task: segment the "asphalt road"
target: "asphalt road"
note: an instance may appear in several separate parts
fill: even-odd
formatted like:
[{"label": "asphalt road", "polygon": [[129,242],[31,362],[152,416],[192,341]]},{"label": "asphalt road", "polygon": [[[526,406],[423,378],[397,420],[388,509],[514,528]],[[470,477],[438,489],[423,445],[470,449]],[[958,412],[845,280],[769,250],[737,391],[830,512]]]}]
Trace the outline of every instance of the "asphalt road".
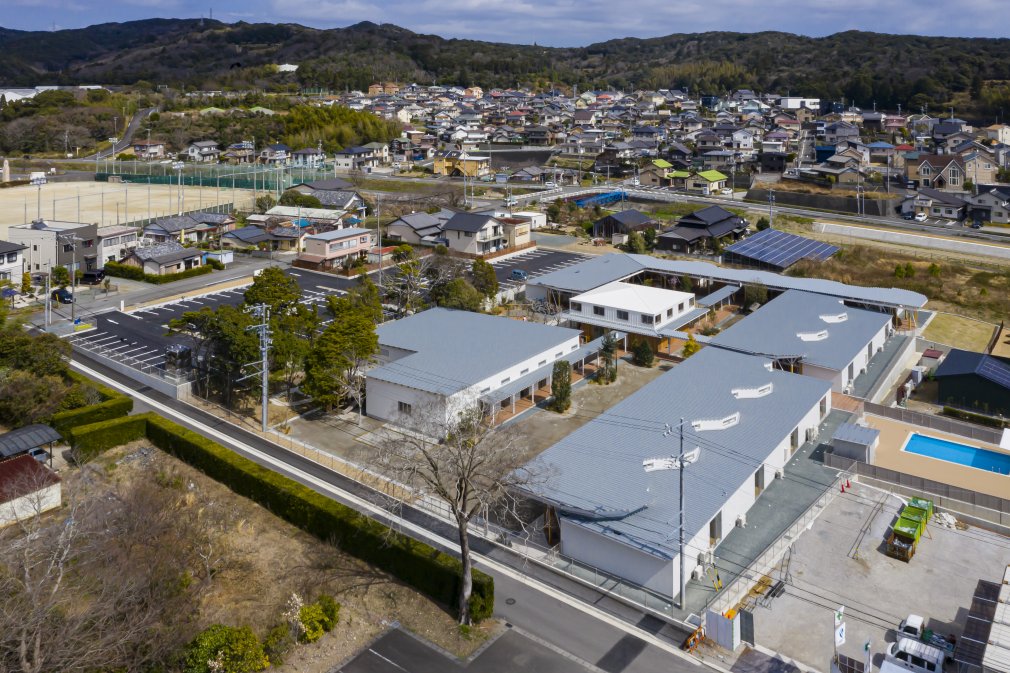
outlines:
[{"label": "asphalt road", "polygon": [[[654,673],[658,671],[681,673],[696,670],[694,665],[616,626],[621,623],[636,627],[670,645],[678,647],[686,635],[672,626],[642,613],[595,590],[532,564],[525,563],[522,557],[480,538],[471,536],[471,546],[474,551],[527,576],[533,577],[562,594],[576,598],[579,604],[593,607],[581,609],[478,561],[477,565],[494,576],[496,585],[496,616],[536,636],[556,648],[609,673]],[[310,488],[320,489],[307,475],[386,510],[392,506],[384,495],[295,453],[286,450],[250,432],[227,423],[215,416],[170,398],[109,369],[90,356],[75,349],[73,360],[122,384],[132,396],[141,396],[137,409],[147,409],[150,403],[159,403],[172,410],[171,419],[205,436],[212,436],[199,425],[226,435],[227,440],[211,437],[269,469],[277,470],[277,466],[243,448],[250,447],[297,471],[279,470]],[[438,534],[445,541],[456,540],[455,527],[424,512],[403,504],[395,509],[401,518]],[[359,510],[353,501],[326,493],[330,497]],[[388,524],[392,520],[366,511],[368,515]]]},{"label": "asphalt road", "polygon": [[511,275],[513,270],[519,269],[524,271],[531,277],[548,273],[574,264],[589,257],[584,254],[557,250],[541,249],[534,249],[529,251],[497,261],[492,262],[500,288],[505,289],[525,285],[525,281],[514,279]]},{"label": "asphalt road", "polygon": [[115,146],[84,158],[79,159],[83,161],[91,161],[112,156],[122,151],[131,145],[133,138],[140,126],[149,115],[158,109],[153,107],[139,110],[134,114],[121,139],[117,142]]},{"label": "asphalt road", "polygon": [[591,669],[513,630],[508,630],[466,665],[434,649],[410,635],[398,629],[389,632],[340,669],[340,673],[446,673],[466,671],[470,673],[513,673],[521,671],[528,673],[589,673]]}]

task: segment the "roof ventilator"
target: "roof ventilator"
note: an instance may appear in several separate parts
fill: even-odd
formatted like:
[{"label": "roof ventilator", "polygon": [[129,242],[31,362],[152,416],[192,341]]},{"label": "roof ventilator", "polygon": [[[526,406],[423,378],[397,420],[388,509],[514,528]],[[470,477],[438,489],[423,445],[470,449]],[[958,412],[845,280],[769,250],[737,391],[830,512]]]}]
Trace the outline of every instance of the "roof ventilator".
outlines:
[{"label": "roof ventilator", "polygon": [[802,341],[806,342],[823,341],[828,339],[829,333],[827,330],[823,330],[816,332],[801,332],[797,333],[797,337]]},{"label": "roof ventilator", "polygon": [[730,428],[738,424],[740,419],[740,412],[735,412],[721,419],[704,419],[692,421],[692,427],[695,432],[714,430],[721,430]]},{"label": "roof ventilator", "polygon": [[773,389],[773,384],[770,382],[761,386],[752,388],[737,388],[731,390],[731,394],[737,399],[754,399],[764,397],[772,393]]},{"label": "roof ventilator", "polygon": [[848,317],[847,312],[842,312],[838,314],[830,314],[820,315],[819,317],[823,322],[831,324],[841,323],[847,321]]}]

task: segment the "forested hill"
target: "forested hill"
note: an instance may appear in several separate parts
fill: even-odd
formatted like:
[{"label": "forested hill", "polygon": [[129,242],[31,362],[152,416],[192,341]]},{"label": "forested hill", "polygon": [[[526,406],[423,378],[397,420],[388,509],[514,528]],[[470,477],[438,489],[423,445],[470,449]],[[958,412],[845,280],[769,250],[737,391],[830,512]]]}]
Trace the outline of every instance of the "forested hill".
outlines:
[{"label": "forested hill", "polygon": [[[0,85],[32,85],[42,83],[170,84],[213,88],[282,87],[362,88],[375,81],[408,81],[490,87],[572,85],[587,88],[689,87],[691,92],[714,93],[740,87],[850,101],[865,107],[928,106],[933,110],[956,99],[963,110],[970,93],[978,112],[1010,110],[1010,40],[900,36],[848,31],[819,39],[773,32],[748,34],[717,32],[673,35],[651,39],[619,39],[578,48],[551,48],[450,39],[415,33],[393,25],[364,23],[324,31],[293,24],[224,24],[216,21],[156,19],[52,32],[25,32],[0,29]],[[275,74],[269,65],[288,62],[301,66],[294,75]]]}]

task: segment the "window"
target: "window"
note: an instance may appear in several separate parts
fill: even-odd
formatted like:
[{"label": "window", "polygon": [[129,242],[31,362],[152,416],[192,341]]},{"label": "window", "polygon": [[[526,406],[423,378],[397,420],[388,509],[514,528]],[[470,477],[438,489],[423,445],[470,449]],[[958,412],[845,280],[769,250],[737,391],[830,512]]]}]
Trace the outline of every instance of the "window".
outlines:
[{"label": "window", "polygon": [[8,253],[6,259],[8,263],[13,263],[17,261],[18,255],[17,253]]},{"label": "window", "polygon": [[827,397],[821,399],[819,405],[819,409],[820,417],[822,418],[826,415],[827,411]]},{"label": "window", "polygon": [[685,307],[684,303],[680,303],[678,306],[678,312],[683,312],[685,308]]},{"label": "window", "polygon": [[641,314],[641,322],[645,324],[653,324],[654,322],[654,316],[650,315]]},{"label": "window", "polygon": [[524,375],[529,373],[529,368],[524,368],[520,373],[520,375]]},{"label": "window", "polygon": [[671,318],[673,316],[674,312],[673,308],[672,307],[668,309],[666,314],[667,318]]},{"label": "window", "polygon": [[500,385],[504,385],[510,382],[511,378],[509,377],[505,377],[507,378],[502,379],[500,383]]},{"label": "window", "polygon": [[412,412],[412,405],[402,401],[398,401],[398,410],[400,414],[406,415],[410,415]]},{"label": "window", "polygon": [[33,251],[38,251],[38,247],[37,244],[33,244]]},{"label": "window", "polygon": [[63,247],[63,252],[72,252],[74,248],[75,247],[71,244],[65,244]]},{"label": "window", "polygon": [[559,358],[563,356],[563,351],[559,352],[558,351],[555,355],[555,358]]},{"label": "window", "polygon": [[546,359],[544,360],[539,362],[538,365],[539,366],[543,366],[547,364],[547,360]]},{"label": "window", "polygon": [[662,316],[663,315],[659,314],[654,316],[654,324],[659,324],[662,320]]},{"label": "window", "polygon": [[920,175],[927,176],[931,174],[931,168],[928,166],[923,166],[920,171]]},{"label": "window", "polygon": [[94,243],[94,239],[88,239],[90,240],[86,240],[82,243],[84,248],[89,248],[93,247]]},{"label": "window", "polygon": [[362,236],[359,238],[359,242],[362,243],[367,243],[368,241],[368,237],[366,236]]},{"label": "window", "polygon": [[486,387],[481,390],[481,394],[484,394],[490,392],[490,387]]},{"label": "window", "polygon": [[616,313],[618,319],[621,320],[627,321],[629,318],[629,314],[627,311],[619,310]]},{"label": "window", "polygon": [[570,307],[573,312],[580,312],[582,311],[582,307],[580,303],[578,302],[570,302]]},{"label": "window", "polygon": [[799,428],[795,428],[792,432],[790,436],[790,447],[794,450],[799,447]]},{"label": "window", "polygon": [[605,311],[603,307],[599,306],[594,306],[593,309],[594,315],[601,316],[605,315]]}]

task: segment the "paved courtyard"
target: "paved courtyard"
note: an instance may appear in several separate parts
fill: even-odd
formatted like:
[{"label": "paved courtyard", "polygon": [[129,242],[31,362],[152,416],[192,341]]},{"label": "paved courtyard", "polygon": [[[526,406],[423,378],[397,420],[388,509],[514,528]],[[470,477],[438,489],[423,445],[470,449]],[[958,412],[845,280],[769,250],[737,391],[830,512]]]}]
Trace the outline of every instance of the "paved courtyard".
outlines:
[{"label": "paved courtyard", "polygon": [[838,652],[861,659],[864,644],[870,640],[874,665],[879,667],[886,645],[894,640],[894,628],[909,612],[924,616],[930,629],[960,637],[977,579],[994,579],[1001,573],[1010,557],[1010,539],[979,528],[952,530],[930,523],[914,557],[908,564],[884,555],[884,540],[902,504],[897,497],[854,482],[846,495],[838,494],[809,529],[794,543],[791,555],[773,581],[784,580],[785,594],[770,600],[759,599],[754,610],[756,643],[821,671],[828,671],[833,648],[833,610],[845,605],[847,637]]}]

